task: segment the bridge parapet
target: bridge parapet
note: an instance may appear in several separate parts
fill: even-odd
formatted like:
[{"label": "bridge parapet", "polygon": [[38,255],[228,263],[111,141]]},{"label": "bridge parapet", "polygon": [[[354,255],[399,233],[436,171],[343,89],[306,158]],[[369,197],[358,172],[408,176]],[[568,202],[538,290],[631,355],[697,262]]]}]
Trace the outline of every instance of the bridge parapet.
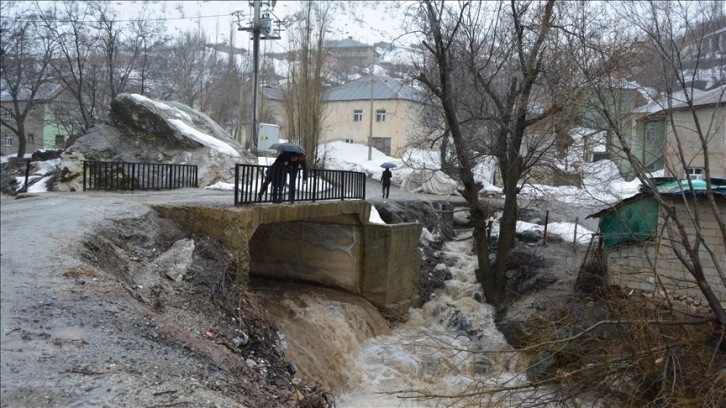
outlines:
[{"label": "bridge parapet", "polygon": [[[336,170],[314,169],[308,171],[308,183],[302,184],[302,171],[290,172],[284,167],[284,175],[279,177],[281,201],[288,201],[290,188],[295,190],[293,201],[351,200],[365,199],[366,174],[362,172]],[[236,164],[235,169],[235,177],[234,200],[235,205],[272,202],[274,198],[272,192],[274,184],[268,177],[269,166],[245,164]]]}]

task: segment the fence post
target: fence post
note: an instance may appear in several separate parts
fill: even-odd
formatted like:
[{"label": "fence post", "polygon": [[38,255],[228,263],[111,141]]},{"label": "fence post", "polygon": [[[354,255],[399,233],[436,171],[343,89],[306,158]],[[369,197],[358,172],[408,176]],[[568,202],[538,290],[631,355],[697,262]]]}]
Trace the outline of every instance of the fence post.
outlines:
[{"label": "fence post", "polygon": [[573,252],[576,252],[577,242],[577,230],[579,219],[579,217],[576,217],[575,224],[573,242]]},{"label": "fence post", "polygon": [[310,182],[312,182],[312,201],[315,202],[317,198],[317,171],[316,169],[312,169],[310,175]]},{"label": "fence post", "polygon": [[545,246],[546,246],[548,222],[549,214],[549,210],[546,210],[546,214],[544,224],[543,242],[542,245]]},{"label": "fence post", "polygon": [[240,166],[239,164],[235,164],[235,168],[234,187],[234,204],[235,206],[239,204],[239,170]]}]

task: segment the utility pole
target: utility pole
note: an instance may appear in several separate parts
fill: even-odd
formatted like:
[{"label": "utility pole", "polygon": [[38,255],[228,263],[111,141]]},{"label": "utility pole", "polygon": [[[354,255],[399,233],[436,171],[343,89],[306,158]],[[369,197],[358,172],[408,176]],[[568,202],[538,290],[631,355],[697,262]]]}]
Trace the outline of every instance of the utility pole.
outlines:
[{"label": "utility pole", "polygon": [[[258,0],[254,0],[249,3],[253,10],[253,20],[249,22],[247,27],[242,27],[238,19],[238,31],[248,31],[252,33],[253,47],[253,79],[252,114],[251,132],[253,145],[257,148],[259,137],[258,108],[259,68],[259,48],[260,40],[267,40],[280,39],[280,22],[276,21],[277,28],[273,28],[270,16],[270,9],[274,9],[277,0],[266,1]],[[261,9],[263,4],[269,8],[263,12]],[[235,12],[234,14],[241,18],[241,12]],[[244,140],[243,145],[248,144]]]},{"label": "utility pole", "polygon": [[374,86],[374,77],[375,76],[371,75],[370,96],[370,112],[369,125],[368,148],[368,161],[372,160],[372,139],[373,117],[374,113],[373,108]]}]

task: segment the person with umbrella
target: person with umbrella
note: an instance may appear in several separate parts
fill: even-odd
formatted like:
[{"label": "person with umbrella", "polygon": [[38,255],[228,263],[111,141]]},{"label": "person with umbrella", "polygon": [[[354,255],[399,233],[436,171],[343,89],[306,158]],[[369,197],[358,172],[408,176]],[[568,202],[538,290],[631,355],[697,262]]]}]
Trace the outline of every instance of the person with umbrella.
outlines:
[{"label": "person with umbrella", "polygon": [[272,193],[272,203],[281,203],[283,199],[283,193],[286,175],[290,172],[289,198],[290,202],[294,202],[295,189],[295,185],[298,169],[303,168],[303,183],[307,183],[307,169],[304,151],[300,146],[294,143],[280,143],[270,146],[281,152],[267,171],[266,177],[258,194],[258,198],[260,201],[270,182],[273,186]]},{"label": "person with umbrella", "polygon": [[308,174],[308,170],[306,162],[306,158],[304,153],[293,153],[288,166],[288,172],[290,176],[290,180],[288,188],[288,198],[290,203],[293,203],[295,199],[296,185],[299,171],[302,170],[302,181],[303,185],[307,184]]},{"label": "person with umbrella", "polygon": [[385,169],[383,173],[381,178],[382,184],[382,198],[388,198],[390,191],[390,187],[391,183],[392,173],[389,169],[397,166],[393,163],[389,163],[387,162],[380,165]]}]

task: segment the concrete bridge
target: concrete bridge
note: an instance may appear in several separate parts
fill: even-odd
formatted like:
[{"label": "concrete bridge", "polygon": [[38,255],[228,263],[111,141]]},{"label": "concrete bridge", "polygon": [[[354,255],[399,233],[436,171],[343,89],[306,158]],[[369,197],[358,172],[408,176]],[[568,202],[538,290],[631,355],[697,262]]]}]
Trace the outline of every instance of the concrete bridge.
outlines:
[{"label": "concrete bridge", "polygon": [[418,223],[396,224],[373,224],[369,222],[372,203],[362,200],[271,205],[259,205],[224,207],[180,204],[166,204],[153,206],[163,217],[171,219],[193,232],[213,236],[221,240],[236,256],[239,276],[246,282],[253,276],[311,282],[341,289],[362,296],[381,310],[405,311],[409,306],[418,305],[420,301],[417,289],[421,260],[417,245],[423,227]]}]

